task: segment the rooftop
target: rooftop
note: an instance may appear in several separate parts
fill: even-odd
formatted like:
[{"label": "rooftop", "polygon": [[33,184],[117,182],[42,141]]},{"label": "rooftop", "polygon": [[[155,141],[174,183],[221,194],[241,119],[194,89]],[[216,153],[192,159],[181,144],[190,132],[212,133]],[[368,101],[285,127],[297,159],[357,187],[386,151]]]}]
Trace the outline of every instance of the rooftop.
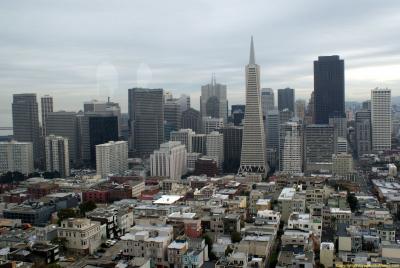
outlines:
[{"label": "rooftop", "polygon": [[176,195],[162,195],[159,199],[153,202],[153,204],[156,204],[169,205],[173,204],[182,198],[182,196]]}]

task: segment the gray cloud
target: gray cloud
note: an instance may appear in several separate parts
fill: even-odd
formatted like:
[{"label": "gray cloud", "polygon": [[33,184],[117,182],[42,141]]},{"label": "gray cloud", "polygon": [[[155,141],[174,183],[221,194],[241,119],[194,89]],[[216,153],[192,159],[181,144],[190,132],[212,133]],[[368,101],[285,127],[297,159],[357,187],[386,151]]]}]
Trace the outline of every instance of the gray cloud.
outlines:
[{"label": "gray cloud", "polygon": [[[161,87],[176,94],[186,93],[191,95],[193,105],[197,108],[200,86],[210,80],[211,72],[215,72],[219,81],[228,85],[229,104],[242,103],[244,99],[244,65],[248,62],[249,36],[254,35],[257,61],[262,67],[262,86],[276,88],[289,86],[295,88],[297,97],[308,99],[313,86],[312,75],[312,62],[320,55],[338,54],[346,61],[346,97],[350,100],[362,100],[368,98],[370,89],[379,86],[387,86],[393,89],[393,95],[399,95],[400,73],[400,38],[398,34],[400,22],[400,3],[396,1],[354,0],[323,1],[317,0],[256,1],[247,2],[235,0],[231,1],[130,1],[126,0],[114,1],[98,0],[18,1],[6,0],[0,2],[0,126],[11,125],[11,101],[13,93],[35,92],[39,95],[50,94],[54,96],[56,109],[77,110],[81,108],[84,101],[94,98],[104,98],[109,95],[127,109],[126,97],[127,89],[138,84],[138,70],[144,66],[151,72],[148,86]],[[118,81],[111,91],[98,90],[99,66],[108,66],[99,74],[116,76]]]}]

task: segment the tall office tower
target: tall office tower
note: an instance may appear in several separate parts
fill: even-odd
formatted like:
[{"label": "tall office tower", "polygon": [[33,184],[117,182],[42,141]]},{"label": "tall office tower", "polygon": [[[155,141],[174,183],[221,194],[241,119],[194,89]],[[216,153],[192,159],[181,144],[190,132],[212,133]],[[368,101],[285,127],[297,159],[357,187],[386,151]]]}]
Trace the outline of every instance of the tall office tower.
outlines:
[{"label": "tall office tower", "polygon": [[204,117],[202,118],[203,126],[203,133],[208,134],[212,132],[213,131],[215,131],[224,126],[224,123],[223,118],[216,118],[208,117]]},{"label": "tall office tower", "polygon": [[224,172],[231,173],[236,173],[240,166],[240,160],[242,143],[243,131],[243,127],[237,126],[228,125],[223,127],[219,129],[219,132],[223,134],[224,148],[224,164],[223,166]]},{"label": "tall office tower", "polygon": [[171,131],[175,131],[181,129],[181,117],[182,113],[181,110],[181,106],[177,100],[179,99],[174,99],[173,98],[165,100],[164,107],[164,126],[165,140],[169,140]]},{"label": "tall office tower", "polygon": [[52,135],[48,135],[50,136],[45,137],[45,144],[46,166],[46,170],[50,172],[55,172],[55,171],[59,172],[61,178],[65,178],[70,175],[69,154],[69,150],[68,139],[64,137]]},{"label": "tall office tower", "polygon": [[286,88],[284,89],[278,89],[278,110],[281,111],[285,109],[289,109],[294,115],[295,109],[295,93],[294,89],[290,88]]},{"label": "tall office tower", "polygon": [[262,89],[261,90],[261,104],[264,118],[265,118],[268,111],[276,109],[275,108],[274,93],[273,89],[269,88],[264,88]]},{"label": "tall office tower", "polygon": [[280,160],[279,162],[280,166],[280,170],[282,173],[291,174],[301,173],[303,164],[303,142],[302,127],[301,123],[294,121],[290,121],[281,125],[280,136]]},{"label": "tall office tower", "polygon": [[41,97],[41,110],[42,128],[43,136],[47,136],[48,135],[46,130],[47,130],[46,124],[47,116],[49,113],[53,112],[53,97],[48,95],[46,95]]},{"label": "tall office tower", "polygon": [[202,119],[199,111],[196,110],[192,108],[190,108],[188,109],[182,113],[182,120],[181,127],[185,129],[191,129],[195,132],[198,133],[202,132]]},{"label": "tall office tower", "polygon": [[186,174],[187,170],[187,154],[186,149],[184,145],[177,141],[169,141],[160,145],[160,149],[153,152],[150,156],[150,166],[151,176],[156,176],[169,178],[175,180],[181,180],[182,175]]},{"label": "tall office tower", "polygon": [[314,124],[315,120],[315,109],[314,94],[314,90],[311,94],[310,99],[307,106],[305,118],[304,120],[306,125],[313,124]]},{"label": "tall office tower", "polygon": [[38,114],[38,105],[36,99],[36,94],[28,94],[14,94],[13,97],[12,109],[13,127],[13,138],[20,142],[32,142],[33,148],[34,162],[35,166],[39,166],[42,162],[42,156],[40,145],[40,132]]},{"label": "tall office tower", "polygon": [[283,124],[291,120],[294,116],[293,112],[287,108],[286,108],[282,110],[279,110],[280,125],[281,124]]},{"label": "tall office tower", "polygon": [[106,102],[95,100],[84,102],[84,111],[85,113],[90,112],[94,112],[98,114],[103,113],[110,114],[110,112],[113,116],[117,116],[118,120],[118,135],[121,136],[121,109],[119,105],[119,103],[111,102],[109,97],[107,101],[108,102]]},{"label": "tall office tower", "polygon": [[130,130],[131,134],[130,141],[130,149],[136,156],[149,156],[154,150],[158,149],[160,145],[164,140],[164,110],[163,89],[155,89],[133,88],[129,90],[128,106],[130,122]]},{"label": "tall office tower", "polygon": [[304,148],[305,146],[304,155],[305,161],[305,166],[308,172],[309,171],[324,169],[331,169],[332,158],[332,154],[334,154],[335,139],[334,134],[334,129],[332,126],[323,124],[314,124],[305,126]]},{"label": "tall office tower", "polygon": [[222,118],[225,123],[227,119],[228,104],[226,90],[227,92],[226,85],[216,83],[216,79],[214,73],[210,84],[205,85],[201,87],[200,110],[202,117],[206,117],[209,116],[215,118]]},{"label": "tall office tower", "polygon": [[246,107],[244,123],[243,138],[241,156],[241,162],[239,170],[239,173],[259,173],[266,174],[268,171],[265,154],[266,147],[265,146],[265,137],[262,114],[260,95],[260,68],[255,62],[253,38],[251,38],[250,55],[249,63],[246,67]]},{"label": "tall office tower", "polygon": [[88,112],[84,114],[78,114],[78,130],[80,153],[80,157],[82,162],[95,168],[96,162],[96,150],[95,145],[102,144],[111,141],[118,141],[118,118],[110,113],[108,114],[104,113]]},{"label": "tall office tower", "polygon": [[48,113],[47,118],[47,131],[48,135],[60,136],[68,139],[69,153],[69,159],[72,166],[78,164],[79,160],[79,152],[78,131],[78,127],[77,114],[74,112],[59,111],[57,112],[52,112]]},{"label": "tall office tower", "polygon": [[8,142],[0,142],[0,173],[5,173],[9,171],[12,172],[19,172],[26,175],[31,174],[34,170],[33,151],[33,147],[32,142],[23,142],[12,141]]},{"label": "tall office tower", "polygon": [[355,115],[355,124],[356,148],[358,157],[359,157],[365,154],[370,154],[371,152],[371,111],[369,110],[360,110],[362,111],[357,111]]},{"label": "tall office tower", "polygon": [[194,132],[190,129],[181,129],[177,131],[172,131],[170,134],[170,140],[173,141],[180,141],[185,147],[188,153],[191,153],[192,151],[192,138],[196,133]]},{"label": "tall office tower", "polygon": [[266,138],[267,150],[271,156],[269,158],[271,163],[275,161],[271,161],[272,159],[276,159],[276,161],[279,157],[279,142],[280,120],[280,115],[279,111],[276,109],[271,111],[267,114],[266,123]]},{"label": "tall office tower", "polygon": [[306,112],[306,104],[305,100],[299,99],[300,100],[296,100],[295,105],[295,116],[299,119],[303,121],[304,121],[305,116]]},{"label": "tall office tower", "polygon": [[235,126],[239,126],[242,125],[242,122],[244,118],[245,112],[245,105],[232,105],[231,110],[231,114],[232,120]]},{"label": "tall office tower", "polygon": [[207,156],[215,160],[217,163],[218,168],[222,170],[224,161],[224,141],[223,134],[220,133],[216,131],[212,131],[211,133],[206,136],[206,146]]},{"label": "tall office tower", "polygon": [[206,155],[207,151],[206,150],[206,141],[207,135],[205,134],[196,134],[192,136],[192,152],[197,153],[201,153],[202,155]]},{"label": "tall office tower", "polygon": [[117,175],[124,175],[124,172],[128,170],[128,143],[125,141],[111,141],[106,143],[96,145],[96,168],[97,174],[103,178],[107,178],[110,174]]},{"label": "tall office tower", "polygon": [[344,61],[339,58],[336,54],[335,56],[320,56],[317,61],[314,61],[314,87],[315,109],[315,124],[329,124],[329,116],[334,115],[345,116],[345,86],[344,65]]},{"label": "tall office tower", "polygon": [[382,89],[376,88],[371,91],[371,114],[372,136],[372,150],[375,152],[383,151],[391,149],[391,129],[392,125],[391,110],[391,89]]}]

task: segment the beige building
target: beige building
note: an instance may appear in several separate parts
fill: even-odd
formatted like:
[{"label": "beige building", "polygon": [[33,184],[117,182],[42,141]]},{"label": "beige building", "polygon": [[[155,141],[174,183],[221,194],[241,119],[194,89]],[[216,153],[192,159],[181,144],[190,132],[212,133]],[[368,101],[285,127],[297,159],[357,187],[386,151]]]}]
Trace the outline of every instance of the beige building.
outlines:
[{"label": "beige building", "polygon": [[352,155],[351,155],[347,153],[340,153],[338,154],[333,154],[332,157],[332,174],[341,176],[345,176],[350,174],[354,172]]},{"label": "beige building", "polygon": [[99,248],[101,244],[102,234],[104,229],[99,222],[93,221],[89,219],[83,218],[70,218],[62,221],[57,234],[59,238],[65,238],[67,242],[66,247],[70,250],[79,252],[87,254],[92,254]]},{"label": "beige building", "polygon": [[31,142],[22,142],[12,141],[10,142],[0,142],[0,173],[5,173],[9,171],[13,172],[16,171],[20,172],[24,174],[29,174],[34,171],[33,150],[33,146]]},{"label": "beige building", "polygon": [[291,213],[296,212],[300,213],[304,213],[306,208],[305,205],[305,199],[306,201],[305,193],[297,190],[294,188],[286,187],[288,188],[283,188],[278,198],[278,202],[279,206],[282,216],[282,220],[286,223],[288,222],[289,217]]},{"label": "beige building", "polygon": [[322,242],[320,246],[320,263],[324,265],[324,267],[328,268],[333,267],[334,258],[335,252],[334,248],[334,244],[330,242]]}]

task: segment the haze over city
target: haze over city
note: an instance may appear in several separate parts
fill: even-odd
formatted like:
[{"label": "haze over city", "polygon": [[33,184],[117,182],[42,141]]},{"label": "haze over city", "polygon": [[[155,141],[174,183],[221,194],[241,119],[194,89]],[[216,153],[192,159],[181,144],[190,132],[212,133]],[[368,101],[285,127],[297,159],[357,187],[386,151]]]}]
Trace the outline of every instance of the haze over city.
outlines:
[{"label": "haze over city", "polygon": [[81,109],[82,103],[91,99],[105,100],[109,96],[114,102],[119,102],[123,111],[127,112],[126,89],[136,86],[162,88],[176,95],[183,93],[190,95],[192,106],[199,109],[200,86],[211,81],[211,73],[215,73],[217,82],[226,84],[229,104],[244,104],[245,88],[244,67],[248,59],[248,43],[250,35],[254,36],[257,54],[256,58],[261,67],[261,86],[275,88],[293,87],[296,91],[296,98],[309,99],[313,86],[313,62],[320,55],[339,55],[345,62],[346,101],[362,101],[368,99],[372,87],[391,87],[393,96],[399,95],[400,79],[400,42],[398,32],[400,5],[398,1],[340,1],[312,1],[254,1],[250,3],[238,1],[116,1],[1,1],[0,6],[0,126],[12,126],[11,109],[12,93],[36,92],[38,96],[49,94],[54,97],[56,109],[73,110]]}]

